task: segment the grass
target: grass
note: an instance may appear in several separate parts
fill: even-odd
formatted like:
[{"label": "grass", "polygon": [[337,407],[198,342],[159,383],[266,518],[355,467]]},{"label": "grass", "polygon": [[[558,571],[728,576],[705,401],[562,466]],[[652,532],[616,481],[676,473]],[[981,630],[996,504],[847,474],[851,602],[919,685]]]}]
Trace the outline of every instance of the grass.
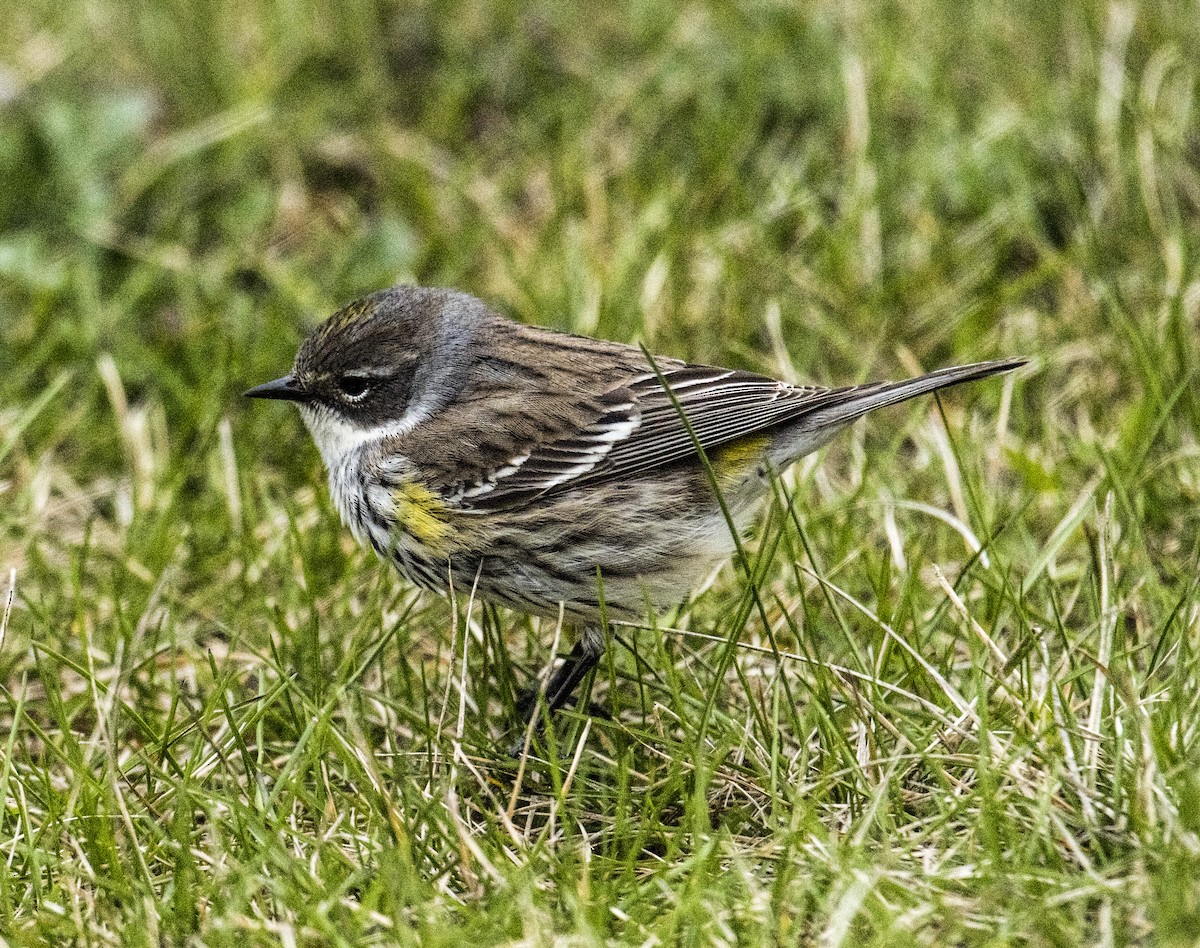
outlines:
[{"label": "grass", "polygon": [[[0,607],[0,930],[6,943],[155,944],[1193,944],[1200,936],[1200,383],[1200,148],[1194,7],[1180,3],[894,3],[515,5],[456,0],[435,4],[28,0],[0,14]],[[295,415],[240,400],[241,390],[284,371],[305,331],[342,302],[400,279],[466,288],[519,319],[646,344],[652,351],[834,384],[959,362],[1026,354],[1031,369],[877,415],[789,474],[748,545],[746,561],[643,630],[623,628],[591,694],[610,717],[561,716],[547,751],[518,764],[499,751],[514,682],[541,669],[570,632],[468,601],[421,595],[354,547],[330,506],[317,455]]]}]

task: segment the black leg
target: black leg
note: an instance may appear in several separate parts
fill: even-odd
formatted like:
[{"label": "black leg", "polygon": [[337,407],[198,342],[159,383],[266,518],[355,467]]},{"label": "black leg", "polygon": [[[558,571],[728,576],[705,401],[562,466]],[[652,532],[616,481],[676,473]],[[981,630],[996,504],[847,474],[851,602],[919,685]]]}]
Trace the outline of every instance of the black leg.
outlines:
[{"label": "black leg", "polygon": [[[588,627],[581,632],[579,640],[563,662],[552,674],[546,688],[547,709],[552,714],[568,704],[580,684],[590,671],[595,668],[604,652],[604,641],[602,631]],[[536,714],[538,691],[531,689],[520,698],[516,708],[520,720],[527,725],[531,715]],[[540,721],[535,721],[535,730],[540,728]]]},{"label": "black leg", "polygon": [[548,710],[553,713],[567,704],[580,684],[586,676],[598,663],[603,651],[603,642],[597,647],[591,635],[585,633],[561,665],[552,675],[546,690]]}]

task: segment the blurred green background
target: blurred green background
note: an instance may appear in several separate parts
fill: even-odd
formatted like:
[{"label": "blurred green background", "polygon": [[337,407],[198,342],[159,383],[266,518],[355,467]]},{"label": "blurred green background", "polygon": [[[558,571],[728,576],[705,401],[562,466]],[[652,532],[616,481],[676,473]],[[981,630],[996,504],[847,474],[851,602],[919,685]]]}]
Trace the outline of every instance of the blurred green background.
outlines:
[{"label": "blurred green background", "polygon": [[[1114,942],[1196,937],[1200,842],[1195,651],[1200,522],[1200,119],[1197,108],[1198,7],[1189,2],[631,2],[618,4],[263,0],[23,0],[0,8],[0,592],[15,569],[14,610],[1,646],[2,718],[0,925],[18,938],[108,938],[124,924],[165,939],[295,936],[304,942],[399,938],[550,938],[755,942],[805,935],[884,943],[1074,943],[1106,931]],[[778,737],[763,729],[764,765],[721,770],[738,737],[739,678],[727,675],[720,747],[690,739],[689,705],[667,702],[683,722],[645,741],[582,766],[640,788],[641,816],[547,776],[560,805],[606,824],[608,870],[592,878],[575,848],[541,836],[520,859],[510,823],[492,822],[510,793],[441,769],[427,696],[442,700],[455,640],[444,604],[405,612],[409,590],[348,545],[327,502],[318,459],[296,417],[239,402],[242,389],[285,372],[305,331],[352,297],[402,280],[461,288],[528,322],[635,342],[672,355],[835,385],[1013,354],[1034,360],[1016,385],[946,397],[947,437],[935,406],[882,418],[802,476],[806,534],[784,533],[779,616],[800,611],[831,658],[948,701],[865,623],[863,655],[836,636],[835,606],[793,569],[810,537],[827,567],[984,708],[1013,668],[1030,717],[1001,701],[992,726],[1018,735],[995,770],[932,780],[933,815],[911,804],[908,770],[869,777],[871,754],[841,734],[883,733],[881,718],[826,694],[820,668],[799,716]],[[715,792],[678,761],[714,755],[706,778],[763,793],[763,825],[708,835]],[[954,584],[1014,661],[1001,673],[967,648],[929,565],[951,563]],[[363,763],[386,737],[352,738],[379,693],[380,735],[410,727],[422,761]],[[946,509],[995,547],[984,571],[952,529],[913,512],[912,503]],[[475,801],[470,828],[427,811],[448,785]],[[739,594],[731,572],[694,613],[705,631]],[[1005,802],[1025,765],[1048,795],[1025,810]],[[916,714],[896,754],[928,746],[930,719]],[[366,814],[360,837],[330,840],[340,812]],[[550,633],[525,626],[534,670]],[[350,673],[365,655],[380,663],[362,690]],[[403,643],[436,641],[423,667]],[[824,777],[789,796],[807,767]],[[471,746],[487,758],[486,719]]]}]

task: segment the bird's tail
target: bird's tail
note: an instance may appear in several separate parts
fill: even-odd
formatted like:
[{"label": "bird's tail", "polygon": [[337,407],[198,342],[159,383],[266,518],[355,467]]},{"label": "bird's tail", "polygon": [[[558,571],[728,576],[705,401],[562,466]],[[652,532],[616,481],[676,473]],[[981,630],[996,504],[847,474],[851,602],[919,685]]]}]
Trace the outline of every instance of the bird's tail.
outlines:
[{"label": "bird's tail", "polygon": [[875,409],[893,405],[911,398],[947,387],[1011,371],[1025,364],[1027,360],[1019,357],[940,369],[905,381],[872,383],[835,390],[827,394],[828,401],[814,409],[805,419],[806,426],[821,428],[842,426]]}]

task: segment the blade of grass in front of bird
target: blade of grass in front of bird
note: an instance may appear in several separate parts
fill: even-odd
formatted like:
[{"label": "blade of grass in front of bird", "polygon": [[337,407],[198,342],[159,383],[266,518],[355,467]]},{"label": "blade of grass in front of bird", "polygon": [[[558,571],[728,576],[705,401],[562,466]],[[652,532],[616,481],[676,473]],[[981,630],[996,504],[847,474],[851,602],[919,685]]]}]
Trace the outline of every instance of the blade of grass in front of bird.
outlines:
[{"label": "blade of grass in front of bird", "polygon": [[[747,578],[748,589],[773,649],[778,652],[768,614],[759,592],[752,563],[749,559],[735,520],[725,499],[717,476],[705,449],[680,402],[671,388],[668,380],[647,348],[642,344],[642,351],[688,434],[716,499],[735,547],[737,562]],[[740,629],[736,625],[731,629],[718,663],[718,681],[735,656]],[[717,690],[713,688],[708,697],[697,730],[697,740],[702,743],[714,706]],[[785,675],[784,688],[789,689]],[[792,700],[789,690],[788,699]]]}]

